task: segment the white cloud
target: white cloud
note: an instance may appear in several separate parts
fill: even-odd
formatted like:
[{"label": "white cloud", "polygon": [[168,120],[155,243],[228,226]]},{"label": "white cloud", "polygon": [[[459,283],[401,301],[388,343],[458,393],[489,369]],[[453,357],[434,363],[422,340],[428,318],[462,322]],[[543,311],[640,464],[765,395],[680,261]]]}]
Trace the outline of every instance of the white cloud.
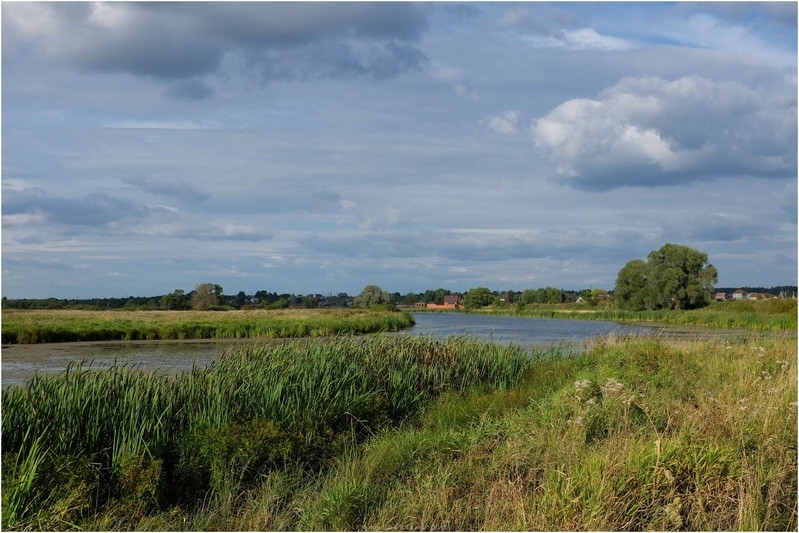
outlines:
[{"label": "white cloud", "polygon": [[511,110],[497,116],[490,118],[487,122],[488,127],[494,132],[502,135],[511,136],[516,135],[518,132],[519,112]]},{"label": "white cloud", "polygon": [[635,48],[634,44],[626,40],[608,35],[602,35],[592,28],[581,28],[576,30],[561,30],[557,33],[549,34],[533,34],[525,36],[522,39],[537,48],[562,48],[574,51],[596,50],[607,51],[623,51]]},{"label": "white cloud", "polygon": [[717,81],[694,77],[686,77],[671,81],[657,78],[626,78],[601,93],[597,99],[576,99],[567,101],[533,123],[535,146],[544,155],[553,161],[558,175],[573,185],[591,189],[609,189],[626,185],[664,185],[724,176],[787,177],[796,175],[796,100],[787,86],[748,86],[737,82]]},{"label": "white cloud", "polygon": [[[750,28],[734,24],[728,24],[714,16],[702,13],[676,21],[666,21],[661,25],[653,28],[653,33],[660,35],[672,40],[708,49],[730,52],[745,57],[753,57],[760,61],[779,67],[796,66],[796,51],[791,52],[772,45],[753,33]],[[792,4],[787,1],[786,5]]]},{"label": "white cloud", "polygon": [[453,86],[455,93],[459,96],[468,98],[473,101],[479,101],[479,92],[475,89],[469,89],[465,84],[458,83]]},{"label": "white cloud", "polygon": [[576,30],[563,32],[564,39],[567,48],[574,50],[592,50],[621,51],[633,48],[633,45],[624,39],[606,35],[602,35],[591,28],[583,28]]}]

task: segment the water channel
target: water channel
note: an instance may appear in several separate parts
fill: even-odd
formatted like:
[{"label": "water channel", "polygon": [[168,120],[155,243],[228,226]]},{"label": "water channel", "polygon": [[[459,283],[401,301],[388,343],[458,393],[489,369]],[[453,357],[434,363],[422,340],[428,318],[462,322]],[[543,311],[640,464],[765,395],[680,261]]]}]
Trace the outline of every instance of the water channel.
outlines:
[{"label": "water channel", "polygon": [[[193,365],[204,366],[219,358],[226,349],[245,343],[280,342],[244,339],[240,340],[194,341],[147,341],[64,343],[25,345],[3,345],[2,350],[2,386],[23,385],[36,373],[60,373],[72,362],[91,361],[92,368],[106,368],[114,364],[138,365],[142,368],[172,373],[190,370]],[[602,321],[531,318],[509,316],[471,315],[452,313],[415,313],[416,326],[396,334],[403,335],[428,335],[439,338],[457,335],[483,339],[505,344],[513,343],[528,346],[566,345],[576,347],[585,341],[600,335],[661,333],[665,330],[658,326],[624,324]]]}]

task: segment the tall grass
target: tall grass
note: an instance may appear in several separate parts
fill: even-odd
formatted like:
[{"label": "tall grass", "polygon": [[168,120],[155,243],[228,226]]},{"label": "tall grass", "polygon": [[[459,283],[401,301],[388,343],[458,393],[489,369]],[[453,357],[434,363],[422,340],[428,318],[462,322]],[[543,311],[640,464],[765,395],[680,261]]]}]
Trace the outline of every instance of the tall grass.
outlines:
[{"label": "tall grass", "polygon": [[492,314],[513,314],[523,316],[546,318],[568,318],[590,320],[601,320],[627,322],[643,322],[660,323],[718,328],[746,329],[760,331],[789,331],[797,329],[797,301],[789,299],[770,299],[772,300],[716,302],[702,309],[686,310],[627,311],[606,308],[598,309],[587,308],[577,309],[574,304],[525,306],[521,308],[489,308],[481,312]]},{"label": "tall grass", "polygon": [[[143,426],[164,423],[162,446],[152,430],[127,430],[129,445],[114,458],[114,439],[101,441],[94,452],[78,445],[72,429],[55,420],[56,402],[43,393],[24,401],[25,389],[11,389],[3,396],[3,526],[9,528],[260,530],[797,530],[797,344],[793,340],[671,341],[646,337],[606,337],[577,357],[533,357],[518,348],[489,345],[461,339],[438,342],[427,339],[392,337],[372,339],[337,339],[326,348],[315,341],[287,341],[276,347],[231,352],[216,366],[173,379],[146,374],[168,400],[157,408],[141,406]],[[63,414],[63,419],[91,427],[114,409],[94,409],[85,397],[63,410],[85,414],[87,422]],[[111,376],[137,375],[134,368],[93,374],[73,368],[71,377],[89,382],[97,378],[113,390]],[[54,396],[68,378],[51,378]],[[106,406],[116,406],[114,394],[99,395]],[[162,409],[171,402],[180,402],[170,412]],[[7,444],[7,428],[16,445]]]},{"label": "tall grass", "polygon": [[3,527],[52,527],[55,522],[85,519],[108,503],[129,505],[124,511],[135,517],[179,503],[188,504],[210,494],[224,494],[228,486],[251,485],[266,473],[289,464],[303,464],[316,471],[344,449],[386,427],[395,426],[419,411],[429,400],[447,391],[463,392],[475,386],[510,387],[536,361],[521,347],[505,347],[463,339],[443,341],[405,337],[338,338],[324,341],[289,341],[227,352],[217,364],[174,377],[118,365],[97,373],[78,363],[59,376],[36,376],[25,386],[6,389],[2,396],[3,494],[17,478],[24,481],[16,496],[3,502]]},{"label": "tall grass", "polygon": [[487,395],[470,395],[455,408],[463,415],[452,418],[453,406],[444,395],[427,412],[421,425],[370,441],[357,456],[343,462],[301,501],[310,508],[297,519],[301,529],[421,530],[797,530],[797,486],[796,343],[789,341],[754,344],[690,343],[679,347],[648,338],[603,343],[579,358],[537,366],[536,376],[548,375],[550,380],[526,379],[516,390]]},{"label": "tall grass", "polygon": [[166,311],[130,311],[20,310],[3,310],[2,343],[30,343],[127,340],[270,338],[286,338],[371,333],[383,331],[396,331],[412,326],[415,322],[410,314],[351,309],[311,310],[268,311],[258,310],[218,312]]}]

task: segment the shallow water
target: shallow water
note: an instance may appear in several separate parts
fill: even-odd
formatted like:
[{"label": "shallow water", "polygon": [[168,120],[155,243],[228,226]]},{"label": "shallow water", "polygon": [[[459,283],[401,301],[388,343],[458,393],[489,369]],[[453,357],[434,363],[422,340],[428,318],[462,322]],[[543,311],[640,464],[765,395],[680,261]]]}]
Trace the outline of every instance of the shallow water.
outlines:
[{"label": "shallow water", "polygon": [[413,315],[417,323],[414,327],[398,334],[429,335],[438,338],[461,335],[507,344],[513,343],[528,346],[546,346],[554,344],[578,345],[584,341],[601,335],[616,334],[645,334],[658,333],[660,328],[653,326],[644,326],[603,321],[519,317],[470,314],[442,313],[417,313]]},{"label": "shallow water", "polygon": [[[280,342],[280,340],[243,340],[143,341],[66,343],[3,346],[1,354],[2,366],[2,386],[23,385],[36,373],[58,373],[64,371],[70,363],[83,360],[92,362],[92,368],[107,368],[115,363],[139,366],[144,369],[175,373],[191,370],[193,365],[204,366],[220,358],[226,349],[244,344],[258,344]],[[655,334],[671,338],[727,338],[753,335],[749,332],[682,327],[627,324],[601,321],[535,318],[507,316],[473,315],[454,313],[414,313],[416,324],[413,328],[392,335],[428,335],[438,338],[463,335],[505,344],[513,343],[528,346],[560,345],[578,349],[585,342],[600,335],[617,334]]]}]

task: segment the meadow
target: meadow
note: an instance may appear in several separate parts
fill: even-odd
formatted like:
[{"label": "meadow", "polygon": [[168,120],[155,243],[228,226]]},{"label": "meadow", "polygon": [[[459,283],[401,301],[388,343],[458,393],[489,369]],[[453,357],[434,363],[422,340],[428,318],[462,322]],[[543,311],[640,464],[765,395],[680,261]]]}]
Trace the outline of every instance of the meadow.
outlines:
[{"label": "meadow", "polygon": [[696,326],[711,328],[747,329],[757,331],[795,331],[797,327],[797,301],[792,299],[769,299],[766,300],[715,302],[705,308],[689,310],[623,311],[609,305],[602,305],[591,307],[585,304],[534,304],[523,306],[490,307],[470,312],[493,314],[510,314],[540,318],[569,318],[589,320],[605,320],[609,321],[655,323]]},{"label": "meadow", "polygon": [[241,338],[284,338],[360,334],[399,330],[410,327],[415,323],[409,313],[358,309],[268,310],[225,311],[123,311],[33,310],[18,310],[4,309],[2,315],[2,344],[89,341],[138,340],[236,339]]},{"label": "meadow", "polygon": [[3,391],[3,529],[188,530],[797,530],[797,348],[795,340],[671,341],[649,337],[604,337],[585,353],[537,352],[463,339],[436,340],[402,336],[298,340],[228,352],[217,365],[172,378],[121,367],[95,374],[76,366],[61,376],[36,378],[26,387]]}]

